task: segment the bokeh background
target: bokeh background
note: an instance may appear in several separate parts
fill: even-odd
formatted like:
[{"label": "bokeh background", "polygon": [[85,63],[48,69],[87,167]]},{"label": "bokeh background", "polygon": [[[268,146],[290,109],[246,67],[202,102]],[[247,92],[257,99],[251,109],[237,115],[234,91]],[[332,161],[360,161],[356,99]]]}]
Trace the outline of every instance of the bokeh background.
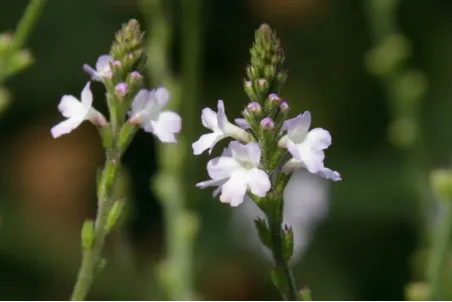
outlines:
[{"label": "bokeh background", "polygon": [[[413,159],[406,150],[395,147],[388,138],[388,127],[392,119],[391,104],[380,81],[366,70],[364,57],[373,44],[367,0],[246,0],[204,1],[202,11],[202,77],[198,100],[181,100],[196,103],[198,107],[214,107],[218,99],[224,99],[230,119],[237,117],[246,103],[242,82],[255,29],[263,22],[269,23],[277,32],[285,51],[289,78],[281,96],[290,102],[294,114],[310,109],[314,125],[329,129],[334,142],[327,152],[326,165],[342,173],[343,181],[325,187],[324,214],[313,232],[295,266],[299,285],[309,284],[316,300],[403,300],[407,283],[424,279],[425,248],[424,231],[429,220],[435,213],[430,207],[420,206],[418,191],[410,176],[413,165],[423,171],[448,165],[452,144],[452,84],[452,2],[444,0],[420,0],[400,1],[396,16],[400,29],[412,43],[412,53],[407,65],[423,71],[429,84],[421,103],[418,124],[420,140],[414,148],[421,151]],[[71,134],[54,141],[50,135],[50,127],[62,119],[56,107],[63,94],[78,95],[88,78],[81,68],[84,63],[94,64],[99,55],[108,52],[115,31],[131,17],[146,22],[135,0],[99,0],[49,1],[27,45],[36,59],[32,67],[5,83],[12,94],[12,102],[0,117],[0,299],[68,299],[80,261],[79,230],[85,217],[95,217],[96,168],[102,165],[103,154],[95,128],[87,123]],[[146,133],[139,133],[124,158],[123,189],[127,194],[131,210],[123,228],[111,236],[106,250],[111,263],[97,280],[90,299],[157,299],[161,297],[152,269],[164,256],[164,227],[161,207],[151,189],[150,180],[158,171],[154,138]],[[202,192],[192,205],[200,217],[201,229],[196,242],[195,263],[196,288],[202,298],[228,300],[279,299],[267,275],[268,264],[258,249],[245,248],[247,242],[236,239],[242,225],[234,220],[234,210],[212,199],[209,192]],[[27,4],[25,0],[0,0],[0,32],[13,30]],[[177,78],[180,67],[180,28],[176,26],[171,65]],[[189,182],[193,184],[204,179],[207,156],[202,156]],[[102,85],[94,85],[95,107],[104,110]],[[175,7],[173,19],[177,26],[181,11]],[[310,214],[302,203],[292,210]]]}]

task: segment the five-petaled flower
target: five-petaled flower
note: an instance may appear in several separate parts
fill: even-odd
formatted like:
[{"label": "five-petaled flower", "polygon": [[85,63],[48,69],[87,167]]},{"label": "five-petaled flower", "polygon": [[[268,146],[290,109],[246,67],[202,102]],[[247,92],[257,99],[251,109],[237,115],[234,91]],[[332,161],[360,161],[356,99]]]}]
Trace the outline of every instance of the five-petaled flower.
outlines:
[{"label": "five-petaled flower", "polygon": [[90,66],[86,64],[83,65],[83,67],[84,71],[88,73],[91,77],[91,80],[96,81],[103,82],[105,78],[109,78],[112,74],[110,65],[111,59],[112,58],[108,55],[101,55],[97,60],[96,65],[96,69],[94,69]]},{"label": "five-petaled flower", "polygon": [[311,120],[310,112],[307,111],[292,119],[285,121],[283,128],[283,130],[287,130],[287,134],[279,140],[279,146],[288,149],[288,150],[294,158],[287,162],[283,168],[283,171],[289,172],[297,168],[304,167],[310,172],[335,181],[341,180],[340,174],[325,167],[323,162],[325,157],[324,150],[328,148],[331,144],[331,137],[328,131],[321,128],[315,128],[309,131]]},{"label": "five-petaled flower", "polygon": [[177,113],[169,111],[161,111],[169,103],[169,91],[164,88],[158,88],[158,89],[150,91],[143,89],[138,92],[133,101],[130,113],[130,123],[143,126],[144,131],[152,133],[158,137],[160,141],[168,143],[177,143],[174,133],[179,133],[181,129],[181,118]]},{"label": "five-petaled flower", "polygon": [[58,108],[62,115],[68,119],[51,128],[51,133],[54,138],[56,138],[62,135],[69,133],[79,126],[83,121],[88,120],[92,122],[93,124],[101,126],[107,126],[107,122],[105,118],[102,114],[92,107],[93,97],[90,87],[90,82],[88,82],[82,91],[81,96],[81,101],[71,95],[64,95],[59,103]]},{"label": "five-petaled flower", "polygon": [[245,145],[236,141],[232,141],[222,155],[209,161],[207,167],[208,173],[212,180],[201,182],[195,186],[202,188],[213,186],[219,186],[214,192],[215,197],[221,190],[220,201],[234,207],[243,202],[244,197],[248,190],[255,195],[259,197],[264,197],[271,187],[270,179],[266,172],[259,168],[261,156],[261,150],[257,143],[251,142]]},{"label": "five-petaled flower", "polygon": [[249,142],[249,135],[246,131],[235,125],[229,122],[226,115],[223,101],[219,100],[217,105],[218,111],[216,114],[212,109],[208,108],[203,109],[201,118],[203,126],[213,131],[213,133],[203,134],[197,141],[192,144],[193,152],[196,156],[202,153],[209,148],[209,155],[217,142],[224,138],[228,137],[232,137],[239,140],[243,142]]}]

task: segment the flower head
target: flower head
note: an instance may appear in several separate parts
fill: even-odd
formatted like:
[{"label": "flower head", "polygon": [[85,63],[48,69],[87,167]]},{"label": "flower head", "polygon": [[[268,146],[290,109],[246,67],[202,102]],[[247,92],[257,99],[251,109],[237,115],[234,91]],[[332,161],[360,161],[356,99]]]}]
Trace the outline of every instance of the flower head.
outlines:
[{"label": "flower head", "polygon": [[202,153],[209,148],[209,155],[217,142],[224,138],[229,137],[233,137],[241,140],[246,142],[249,141],[248,133],[244,130],[229,122],[225,113],[224,105],[223,101],[219,100],[217,105],[218,111],[216,114],[212,109],[208,108],[203,109],[201,118],[203,126],[213,131],[213,133],[205,134],[200,137],[197,141],[192,144],[193,152],[196,156]]},{"label": "flower head", "polygon": [[222,156],[213,159],[209,161],[207,167],[208,173],[212,180],[205,181],[195,185],[200,188],[215,186],[219,187],[214,192],[215,197],[221,190],[220,201],[229,204],[234,207],[242,203],[246,193],[249,189],[255,196],[264,197],[271,187],[269,176],[262,170],[258,168],[261,156],[261,151],[257,143],[251,142],[245,145],[233,140],[223,152]]},{"label": "flower head", "polygon": [[327,149],[331,144],[331,137],[328,131],[321,128],[315,128],[309,131],[309,129],[311,122],[311,116],[308,111],[299,115],[293,119],[288,120],[284,123],[283,130],[287,130],[287,134],[279,141],[279,146],[287,148],[293,157],[293,159],[286,163],[285,170],[301,167],[305,168],[310,172],[335,181],[341,180],[339,173],[324,167],[324,162],[325,155],[323,150]]},{"label": "flower head", "polygon": [[132,103],[132,108],[130,114],[129,123],[141,125],[146,132],[150,132],[157,136],[161,142],[176,143],[175,133],[179,133],[181,129],[181,117],[176,113],[169,111],[161,111],[168,104],[170,95],[168,90],[165,88],[158,88],[158,89],[150,91],[143,89],[140,90],[135,97]]},{"label": "flower head", "polygon": [[90,87],[90,82],[88,82],[82,91],[81,96],[81,101],[71,95],[64,95],[59,103],[58,108],[62,115],[68,119],[51,128],[51,133],[54,138],[56,138],[62,135],[69,133],[79,126],[83,121],[88,120],[96,125],[105,126],[108,124],[105,118],[102,114],[92,107],[93,97]]},{"label": "flower head", "polygon": [[88,73],[93,81],[98,81],[103,82],[105,78],[107,78],[111,77],[112,72],[110,67],[111,57],[108,55],[101,55],[98,59],[96,63],[96,69],[94,69],[90,66],[86,64],[83,65],[83,67],[84,71]]}]

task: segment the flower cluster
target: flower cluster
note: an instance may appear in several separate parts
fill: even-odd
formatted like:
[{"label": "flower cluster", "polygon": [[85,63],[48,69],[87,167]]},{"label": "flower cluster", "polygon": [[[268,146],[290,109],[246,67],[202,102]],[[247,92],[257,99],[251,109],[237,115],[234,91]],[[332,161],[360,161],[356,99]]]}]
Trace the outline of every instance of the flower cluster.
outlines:
[{"label": "flower cluster", "polygon": [[[169,111],[163,111],[164,107],[168,104],[170,96],[167,88],[160,88],[150,91],[142,88],[142,76],[139,70],[143,59],[141,43],[142,35],[139,30],[139,24],[133,19],[118,33],[109,55],[101,55],[98,59],[94,68],[86,64],[82,68],[90,75],[91,80],[103,83],[107,91],[107,101],[110,114],[110,122],[98,111],[93,106],[93,95],[90,89],[90,80],[85,86],[81,94],[80,100],[70,95],[63,96],[58,106],[59,111],[67,119],[52,128],[51,133],[54,138],[67,134],[75,129],[84,121],[89,121],[100,128],[112,127],[109,132],[102,131],[101,134],[109,133],[118,140],[119,150],[124,150],[138,127],[142,127],[144,131],[152,133],[161,141],[167,143],[176,143],[175,134],[181,131],[181,117],[176,113]],[[128,122],[124,123],[127,116]]]},{"label": "flower cluster", "polygon": [[[249,103],[243,112],[243,118],[234,119],[236,124],[231,123],[227,118],[223,101],[218,101],[217,112],[207,108],[202,111],[202,124],[213,132],[201,136],[192,146],[194,155],[199,155],[207,149],[210,155],[213,148],[220,140],[229,137],[234,139],[224,151],[221,156],[210,160],[207,165],[207,170],[211,180],[198,183],[197,187],[204,188],[212,186],[218,187],[214,192],[214,196],[221,192],[220,201],[237,207],[244,199],[247,192],[257,202],[272,191],[273,195],[285,187],[288,179],[287,175],[291,175],[296,169],[303,168],[314,174],[335,181],[341,180],[340,174],[324,166],[325,151],[331,144],[331,136],[329,132],[321,128],[316,128],[309,130],[311,123],[311,115],[308,111],[291,119],[286,119],[290,108],[288,103],[279,97],[278,93],[287,78],[286,72],[282,66],[284,55],[277,39],[268,26],[264,25],[256,33],[256,41],[251,51],[251,63],[247,70],[248,79],[244,81],[244,89],[250,99]],[[290,155],[289,159],[286,154]]]}]

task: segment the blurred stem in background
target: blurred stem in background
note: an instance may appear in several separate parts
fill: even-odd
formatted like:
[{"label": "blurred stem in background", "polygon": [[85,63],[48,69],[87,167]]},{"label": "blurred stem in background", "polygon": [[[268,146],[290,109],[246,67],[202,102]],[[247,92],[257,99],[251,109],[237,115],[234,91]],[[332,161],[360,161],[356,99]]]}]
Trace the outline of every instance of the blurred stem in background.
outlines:
[{"label": "blurred stem in background", "polygon": [[46,0],[31,0],[28,5],[13,34],[6,33],[0,34],[0,114],[9,102],[9,94],[7,90],[1,86],[3,82],[31,65],[33,61],[31,53],[26,49],[22,49],[32,31],[36,25],[41,14]]},{"label": "blurred stem in background", "polygon": [[[399,31],[397,24],[397,10],[400,4],[400,0],[368,0],[368,14],[375,47],[367,54],[366,61],[369,72],[378,77],[383,85],[392,115],[392,119],[389,129],[389,138],[395,146],[405,151],[407,174],[421,204],[421,213],[428,213],[431,208],[431,199],[429,195],[430,189],[428,179],[428,172],[424,162],[427,157],[423,154],[422,131],[419,118],[421,110],[422,100],[427,91],[427,81],[424,74],[418,70],[408,68],[406,62],[411,54],[411,45],[407,38]],[[435,219],[433,234],[430,234],[430,226],[426,227],[426,236],[433,238],[431,248],[428,271],[428,300],[444,299],[439,293],[439,287],[441,272],[446,265],[446,259],[445,255],[449,242],[449,235],[452,219],[449,203],[439,204],[444,208],[444,216]],[[419,284],[407,288],[418,292]],[[407,292],[409,297],[415,294]],[[452,196],[448,196],[448,200],[452,200]]]},{"label": "blurred stem in background", "polygon": [[146,19],[148,27],[147,32],[148,70],[153,86],[164,86],[170,90],[172,108],[182,113],[183,121],[183,135],[177,145],[166,144],[158,146],[158,155],[159,171],[153,182],[153,187],[163,208],[165,221],[166,243],[166,249],[167,257],[160,266],[158,271],[159,279],[167,297],[172,300],[192,300],[196,297],[193,287],[194,276],[193,259],[193,250],[198,227],[198,220],[194,213],[189,209],[188,204],[195,201],[194,191],[193,174],[195,170],[191,147],[191,142],[195,140],[196,134],[195,124],[193,120],[200,110],[198,105],[198,97],[200,74],[201,25],[201,0],[187,0],[181,1],[182,23],[182,82],[178,81],[172,73],[169,64],[169,59],[175,29],[168,17],[169,6],[173,1],[141,0],[141,7]]}]

